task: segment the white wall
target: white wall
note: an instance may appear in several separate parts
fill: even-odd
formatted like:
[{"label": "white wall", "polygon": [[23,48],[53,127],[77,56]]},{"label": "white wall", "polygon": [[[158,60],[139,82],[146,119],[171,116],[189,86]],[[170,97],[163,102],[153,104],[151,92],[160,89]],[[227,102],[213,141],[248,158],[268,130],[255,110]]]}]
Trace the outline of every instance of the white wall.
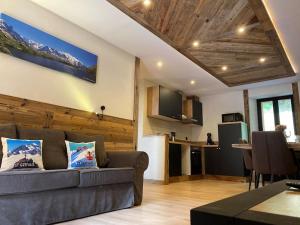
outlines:
[{"label": "white wall", "polygon": [[36,65],[1,53],[0,56],[0,93],[3,94],[35,100],[58,105],[80,109],[88,111],[100,111],[99,108],[102,104],[106,106],[105,114],[128,119],[133,119],[134,79],[134,56],[127,53],[84,30],[79,27],[44,9],[27,0],[0,0],[0,11],[66,41],[95,54],[99,56],[97,79],[97,83],[93,84],[70,75]]},{"label": "white wall", "polygon": [[143,151],[147,153],[149,157],[149,164],[148,168],[145,172],[144,177],[146,179],[157,180],[162,181],[164,180],[165,160],[165,137],[163,136],[147,136],[140,138],[138,144],[139,145],[138,149],[139,151]]},{"label": "white wall", "polygon": [[212,133],[212,138],[214,141],[218,141],[218,124],[222,122],[222,114],[229,113],[234,113],[236,112],[244,114],[243,94],[242,91],[236,91],[234,92],[230,92],[222,94],[212,95],[200,97],[200,101],[202,102],[203,110],[203,125],[202,129],[197,130],[193,129],[193,139],[198,139],[201,141],[206,141],[207,137],[207,133]]}]

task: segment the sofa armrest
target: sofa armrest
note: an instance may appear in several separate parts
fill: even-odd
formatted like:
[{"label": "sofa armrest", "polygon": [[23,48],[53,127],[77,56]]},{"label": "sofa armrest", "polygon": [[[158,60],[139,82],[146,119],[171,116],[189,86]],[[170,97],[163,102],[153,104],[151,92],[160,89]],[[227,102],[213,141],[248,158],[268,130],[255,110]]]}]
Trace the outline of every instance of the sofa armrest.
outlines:
[{"label": "sofa armrest", "polygon": [[134,188],[134,192],[135,205],[140,205],[142,201],[143,193],[143,182],[144,172],[147,168],[148,167],[149,159],[147,153],[140,151],[107,151],[107,156],[109,160],[108,166],[109,168],[128,167],[132,167],[135,169]]},{"label": "sofa armrest", "polygon": [[140,151],[107,151],[107,156],[109,160],[108,167],[112,168],[125,167],[133,167],[133,168],[145,171],[146,170],[148,166],[149,160],[147,153]]}]

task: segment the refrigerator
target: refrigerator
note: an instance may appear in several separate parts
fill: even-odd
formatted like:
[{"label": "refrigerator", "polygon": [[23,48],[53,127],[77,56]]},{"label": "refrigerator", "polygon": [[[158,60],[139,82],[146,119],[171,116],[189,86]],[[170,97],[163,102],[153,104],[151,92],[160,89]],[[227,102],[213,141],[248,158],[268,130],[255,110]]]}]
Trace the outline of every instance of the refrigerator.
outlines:
[{"label": "refrigerator", "polygon": [[205,150],[206,174],[229,176],[246,176],[247,172],[245,168],[242,154],[242,150],[232,148],[232,144],[239,143],[241,139],[248,141],[248,131],[247,124],[243,122],[234,122],[230,123],[224,123],[218,124],[219,149],[214,151],[212,150]]}]

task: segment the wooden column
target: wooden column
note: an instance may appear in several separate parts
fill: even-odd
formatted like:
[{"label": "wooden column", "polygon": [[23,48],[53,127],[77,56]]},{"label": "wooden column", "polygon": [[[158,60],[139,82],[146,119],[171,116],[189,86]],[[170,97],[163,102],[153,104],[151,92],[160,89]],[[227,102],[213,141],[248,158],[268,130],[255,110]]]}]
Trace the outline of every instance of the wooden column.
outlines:
[{"label": "wooden column", "polygon": [[169,184],[169,135],[165,135],[165,161],[164,176],[164,184],[167,184],[165,185]]},{"label": "wooden column", "polygon": [[300,135],[300,107],[299,92],[298,83],[296,82],[294,83],[292,83],[293,97],[294,104],[295,116],[295,130],[297,135]]},{"label": "wooden column", "polygon": [[247,123],[248,131],[248,137],[250,142],[250,136],[251,138],[250,131],[251,131],[250,126],[250,119],[249,104],[249,97],[248,90],[243,90],[244,107],[245,121],[246,125]]},{"label": "wooden column", "polygon": [[136,57],[135,58],[135,63],[134,82],[134,96],[133,121],[133,145],[135,150],[137,150],[138,140],[138,122],[139,104],[139,86],[140,68],[140,58]]}]

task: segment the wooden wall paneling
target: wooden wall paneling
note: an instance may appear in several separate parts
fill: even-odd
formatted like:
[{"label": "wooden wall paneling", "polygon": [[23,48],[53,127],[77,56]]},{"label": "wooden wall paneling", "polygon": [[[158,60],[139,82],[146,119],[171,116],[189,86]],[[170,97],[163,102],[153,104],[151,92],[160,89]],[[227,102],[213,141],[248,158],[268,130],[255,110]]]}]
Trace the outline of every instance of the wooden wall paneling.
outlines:
[{"label": "wooden wall paneling", "polygon": [[300,135],[300,106],[299,91],[298,84],[299,83],[296,82],[292,83],[293,97],[294,104],[295,116],[295,130],[297,135]]},{"label": "wooden wall paneling", "polygon": [[170,180],[169,173],[169,135],[165,135],[165,160],[164,167],[165,165],[164,170],[164,184],[169,184],[169,178]]},{"label": "wooden wall paneling", "polygon": [[[270,18],[261,0],[207,0],[203,1],[195,0],[184,1],[180,0],[164,1],[156,0],[152,0],[150,7],[145,7],[142,0],[108,0],[110,3],[143,26],[196,64],[221,81],[229,86],[234,86],[274,79],[282,78],[288,76],[294,76],[295,74]],[[259,57],[265,57],[266,61],[263,64],[259,62]],[[238,29],[243,26],[245,28],[245,32],[239,34]],[[192,43],[197,40],[200,44],[195,48]],[[225,71],[221,69],[223,65],[227,65],[229,70]],[[235,76],[230,77],[233,73]]]},{"label": "wooden wall paneling", "polygon": [[134,149],[137,150],[138,142],[138,128],[139,102],[139,88],[140,70],[141,62],[140,58],[136,57],[135,58],[135,63],[134,82],[134,97],[133,116],[133,127],[134,125],[133,134],[133,141]]},{"label": "wooden wall paneling", "polygon": [[159,86],[154,86],[152,87],[148,87],[147,90],[147,116],[150,117],[158,116],[159,114]]},{"label": "wooden wall paneling", "polygon": [[21,126],[31,128],[49,128],[67,131],[73,131],[88,135],[103,135],[105,140],[105,145],[107,150],[133,150],[134,148],[133,138],[134,130],[133,121],[104,115],[104,117],[98,116],[94,113],[50,104],[4,95],[0,95],[0,123],[15,123]]},{"label": "wooden wall paneling", "polygon": [[248,139],[250,142],[251,133],[250,135],[251,130],[250,123],[250,119],[249,102],[249,97],[248,90],[243,90],[244,107],[245,121],[246,125],[247,123],[248,135]]}]

